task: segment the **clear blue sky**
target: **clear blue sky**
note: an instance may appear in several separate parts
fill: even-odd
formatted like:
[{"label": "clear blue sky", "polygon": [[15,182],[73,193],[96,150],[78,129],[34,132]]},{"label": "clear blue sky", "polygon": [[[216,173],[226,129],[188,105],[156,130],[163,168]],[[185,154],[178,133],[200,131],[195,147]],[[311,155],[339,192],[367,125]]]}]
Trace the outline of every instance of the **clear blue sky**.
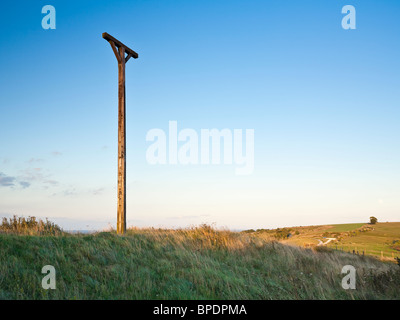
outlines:
[{"label": "clear blue sky", "polygon": [[[400,207],[400,5],[399,1],[340,0],[204,1],[27,1],[2,3],[0,18],[1,30],[0,71],[0,217],[15,214],[55,218],[66,228],[98,228],[116,221],[117,135],[117,65],[112,50],[100,34],[107,32],[139,52],[139,59],[129,61],[126,68],[127,112],[127,193],[129,225],[177,227],[207,222],[234,229],[367,221],[372,214],[382,221],[400,221]],[[167,130],[170,119],[178,121],[178,128],[255,129],[255,153],[254,174],[246,176],[235,176],[233,166],[151,165],[146,162],[146,134],[152,127]],[[349,3],[357,9],[357,30],[343,30],[341,8]],[[56,7],[56,30],[43,30],[41,8],[47,3]]]}]

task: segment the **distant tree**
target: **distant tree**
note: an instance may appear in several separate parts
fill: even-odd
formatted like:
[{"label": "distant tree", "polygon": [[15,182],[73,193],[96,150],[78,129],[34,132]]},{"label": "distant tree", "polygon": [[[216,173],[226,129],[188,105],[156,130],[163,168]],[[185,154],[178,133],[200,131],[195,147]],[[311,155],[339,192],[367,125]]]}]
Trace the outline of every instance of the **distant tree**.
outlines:
[{"label": "distant tree", "polygon": [[251,229],[242,231],[244,233],[253,233],[257,232],[253,229]]},{"label": "distant tree", "polygon": [[378,221],[379,220],[375,217],[373,216],[371,217],[370,218],[370,224],[376,224]]}]

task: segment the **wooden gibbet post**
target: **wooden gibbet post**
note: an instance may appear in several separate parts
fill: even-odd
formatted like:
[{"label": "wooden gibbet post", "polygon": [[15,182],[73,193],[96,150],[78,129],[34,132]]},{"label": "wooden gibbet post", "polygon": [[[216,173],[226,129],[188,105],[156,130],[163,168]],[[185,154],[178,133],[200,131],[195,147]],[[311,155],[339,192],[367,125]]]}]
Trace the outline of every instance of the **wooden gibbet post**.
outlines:
[{"label": "wooden gibbet post", "polygon": [[125,113],[126,109],[125,88],[125,65],[132,56],[134,59],[138,59],[138,54],[134,51],[107,33],[103,33],[102,37],[109,42],[116,57],[118,64],[118,189],[117,194],[118,198],[117,209],[117,234],[124,234],[126,231],[126,120]]}]

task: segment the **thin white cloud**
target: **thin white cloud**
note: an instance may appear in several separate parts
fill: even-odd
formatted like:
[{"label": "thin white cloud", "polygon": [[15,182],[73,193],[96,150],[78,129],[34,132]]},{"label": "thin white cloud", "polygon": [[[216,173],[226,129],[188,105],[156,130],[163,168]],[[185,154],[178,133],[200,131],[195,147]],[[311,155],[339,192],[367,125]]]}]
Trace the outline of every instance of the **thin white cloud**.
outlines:
[{"label": "thin white cloud", "polygon": [[61,152],[57,151],[53,151],[51,154],[54,156],[60,156],[63,154]]},{"label": "thin white cloud", "polygon": [[77,194],[76,189],[74,188],[70,189],[68,189],[63,191],[63,195],[66,196],[76,196]]},{"label": "thin white cloud", "polygon": [[207,217],[211,217],[209,216],[211,215],[205,214],[201,215],[185,215],[177,216],[167,217],[167,219],[175,220],[176,219],[195,219]]},{"label": "thin white cloud", "polygon": [[92,190],[92,194],[95,195],[99,195],[103,193],[104,189],[105,188],[99,188]]},{"label": "thin white cloud", "polygon": [[33,163],[37,163],[44,162],[44,159],[38,158],[30,158],[32,159],[28,160],[28,163],[33,164]]}]

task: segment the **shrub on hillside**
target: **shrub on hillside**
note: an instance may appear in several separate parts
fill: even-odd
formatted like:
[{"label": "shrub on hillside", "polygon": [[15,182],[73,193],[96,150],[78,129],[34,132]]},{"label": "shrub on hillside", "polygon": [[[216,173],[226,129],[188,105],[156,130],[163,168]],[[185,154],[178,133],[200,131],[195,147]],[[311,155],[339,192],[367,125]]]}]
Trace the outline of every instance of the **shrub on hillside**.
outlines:
[{"label": "shrub on hillside", "polygon": [[291,235],[291,229],[283,228],[278,228],[275,233],[274,236],[277,240],[286,239],[290,237]]},{"label": "shrub on hillside", "polygon": [[243,230],[242,233],[253,233],[257,232],[253,229],[248,229],[250,230]]},{"label": "shrub on hillside", "polygon": [[316,252],[325,253],[332,253],[333,251],[333,249],[326,246],[316,246],[315,249]]},{"label": "shrub on hillside", "polygon": [[54,223],[46,219],[46,221],[40,220],[42,219],[37,220],[36,217],[27,217],[29,218],[22,217],[18,217],[14,215],[11,219],[3,218],[0,227],[0,232],[7,233],[21,234],[36,235],[57,235],[62,233],[62,229]]},{"label": "shrub on hillside", "polygon": [[378,220],[376,217],[372,216],[370,218],[370,224],[375,224],[379,221]]}]

